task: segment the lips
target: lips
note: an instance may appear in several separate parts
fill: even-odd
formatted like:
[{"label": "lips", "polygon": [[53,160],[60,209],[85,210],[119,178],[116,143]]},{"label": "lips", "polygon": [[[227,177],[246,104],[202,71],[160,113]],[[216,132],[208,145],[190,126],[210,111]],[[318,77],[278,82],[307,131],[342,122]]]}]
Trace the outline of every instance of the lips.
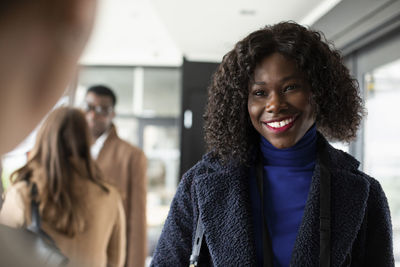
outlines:
[{"label": "lips", "polygon": [[290,116],[292,117],[287,117],[273,120],[267,121],[263,121],[264,125],[266,125],[266,127],[274,132],[278,133],[283,132],[289,129],[293,126],[295,121],[297,118],[297,116]]}]

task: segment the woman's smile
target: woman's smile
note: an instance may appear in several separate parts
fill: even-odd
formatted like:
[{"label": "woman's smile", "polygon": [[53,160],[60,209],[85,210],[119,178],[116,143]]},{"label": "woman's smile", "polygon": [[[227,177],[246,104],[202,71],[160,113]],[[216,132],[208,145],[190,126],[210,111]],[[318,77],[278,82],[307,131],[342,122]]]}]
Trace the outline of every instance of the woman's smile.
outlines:
[{"label": "woman's smile", "polygon": [[267,121],[263,121],[264,125],[270,130],[277,133],[280,133],[290,129],[294,124],[296,120],[297,116],[289,116],[291,117],[286,117],[278,119],[275,119]]}]

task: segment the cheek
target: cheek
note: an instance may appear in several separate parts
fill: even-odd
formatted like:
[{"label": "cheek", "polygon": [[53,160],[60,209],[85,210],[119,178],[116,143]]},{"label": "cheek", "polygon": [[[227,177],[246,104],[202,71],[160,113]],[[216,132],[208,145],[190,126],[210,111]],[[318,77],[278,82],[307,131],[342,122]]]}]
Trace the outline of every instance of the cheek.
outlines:
[{"label": "cheek", "polygon": [[88,125],[92,125],[93,123],[93,116],[90,114],[86,114],[85,117],[88,124]]},{"label": "cheek", "polygon": [[262,112],[262,108],[258,105],[252,101],[249,101],[248,104],[248,110],[250,117],[252,121],[257,119],[261,114]]},{"label": "cheek", "polygon": [[307,127],[311,125],[314,123],[316,119],[316,117],[315,112],[313,107],[308,99],[302,103],[301,108],[304,115],[305,120],[308,121],[305,123],[310,124],[310,125],[307,125]]},{"label": "cheek", "polygon": [[102,122],[102,125],[103,123],[104,127],[107,127],[112,124],[112,119],[114,118],[110,117],[105,117]]},{"label": "cheek", "polygon": [[311,98],[311,94],[299,94],[297,95],[293,95],[288,101],[292,106],[301,111],[306,112],[312,112]]},{"label": "cheek", "polygon": [[304,99],[302,104],[303,106],[303,111],[307,113],[309,118],[313,120],[315,120],[315,112],[314,108],[312,104],[311,95],[310,95]]},{"label": "cheek", "polygon": [[98,127],[96,126],[101,125],[103,124],[103,120],[101,119],[102,118],[96,115],[95,115],[91,117],[87,119],[87,120],[89,124]]},{"label": "cheek", "polygon": [[254,128],[256,131],[260,133],[261,127],[260,121],[263,109],[261,108],[257,105],[250,105],[249,103],[248,107],[248,111],[250,119],[251,124]]}]

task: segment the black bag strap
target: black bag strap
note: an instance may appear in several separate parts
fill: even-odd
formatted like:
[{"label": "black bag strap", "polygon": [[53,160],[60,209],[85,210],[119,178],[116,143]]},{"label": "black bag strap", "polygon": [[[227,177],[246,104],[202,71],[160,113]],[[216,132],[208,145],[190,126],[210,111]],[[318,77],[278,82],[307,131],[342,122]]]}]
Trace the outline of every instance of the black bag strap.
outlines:
[{"label": "black bag strap", "polygon": [[31,194],[31,222],[29,226],[27,226],[27,229],[32,232],[38,235],[51,245],[57,247],[54,241],[47,233],[42,230],[41,225],[41,219],[39,211],[39,206],[40,202],[37,201],[38,191],[36,183],[32,183]]},{"label": "black bag strap", "polygon": [[264,213],[264,199],[263,180],[264,182],[263,175],[263,169],[261,157],[258,157],[257,163],[256,166],[256,171],[257,185],[260,196],[261,204],[261,212],[262,222],[263,230],[262,228],[263,250],[263,266],[266,267],[272,267],[273,265],[273,255],[272,244],[270,236],[266,219],[267,219]]},{"label": "black bag strap", "polygon": [[331,265],[331,207],[331,175],[329,169],[329,160],[327,159],[327,155],[320,150],[319,152],[320,168],[320,232],[320,267],[330,267]]},{"label": "black bag strap", "polygon": [[32,185],[31,192],[31,223],[27,228],[33,232],[37,233],[38,234],[40,233],[41,225],[41,223],[39,211],[39,204],[36,199],[38,195],[38,191],[37,186],[34,182]]},{"label": "black bag strap", "polygon": [[203,224],[201,220],[200,214],[199,213],[196,229],[195,240],[192,249],[192,253],[190,257],[190,263],[189,267],[197,267],[198,265],[198,261],[203,238],[204,234],[204,228]]}]

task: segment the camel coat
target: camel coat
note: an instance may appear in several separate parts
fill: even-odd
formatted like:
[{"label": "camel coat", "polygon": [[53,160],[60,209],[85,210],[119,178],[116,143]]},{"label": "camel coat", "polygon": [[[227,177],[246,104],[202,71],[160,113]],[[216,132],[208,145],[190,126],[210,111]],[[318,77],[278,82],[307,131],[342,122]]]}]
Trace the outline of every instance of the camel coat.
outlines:
[{"label": "camel coat", "polygon": [[[63,253],[69,258],[70,262],[68,266],[75,267],[79,266],[92,267],[122,267],[125,260],[125,246],[126,242],[125,235],[126,228],[125,223],[125,216],[120,196],[116,189],[111,186],[107,185],[108,193],[97,185],[87,179],[83,178],[75,177],[74,184],[74,191],[82,195],[82,206],[84,210],[86,225],[84,231],[71,238],[59,232],[46,222],[42,220],[42,229],[52,238]],[[24,180],[13,185],[8,189],[2,209],[0,213],[0,223],[13,227],[24,227],[30,224],[31,208],[30,203],[31,199],[30,194],[31,186]],[[38,185],[39,195],[45,185],[41,180],[36,177],[31,178]]]},{"label": "camel coat", "polygon": [[146,233],[146,175],[147,161],[143,151],[138,148],[119,138],[114,125],[113,125],[107,138],[98,156],[97,161],[98,165],[103,173],[106,181],[116,187],[121,194],[126,214],[127,224],[127,252],[126,267],[143,267],[145,262],[146,254],[146,242],[147,238]]}]

